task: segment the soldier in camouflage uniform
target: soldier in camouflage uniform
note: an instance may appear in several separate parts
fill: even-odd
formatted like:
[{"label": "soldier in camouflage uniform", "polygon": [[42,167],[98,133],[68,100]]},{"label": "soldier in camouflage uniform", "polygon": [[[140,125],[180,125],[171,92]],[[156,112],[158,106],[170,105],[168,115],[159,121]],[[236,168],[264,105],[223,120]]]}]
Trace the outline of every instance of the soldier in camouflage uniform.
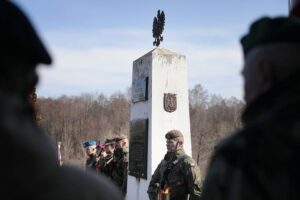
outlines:
[{"label": "soldier in camouflage uniform", "polygon": [[100,162],[99,166],[100,168],[100,173],[104,174],[104,175],[110,179],[112,178],[113,164],[113,157],[115,149],[115,140],[113,139],[106,139],[104,146],[105,145],[106,156],[101,159]]},{"label": "soldier in camouflage uniform", "polygon": [[91,174],[82,172],[82,170],[76,168],[68,165],[59,166],[57,160],[55,148],[49,137],[36,125],[34,118],[34,111],[27,99],[32,87],[38,81],[37,65],[42,63],[47,64],[51,64],[51,58],[49,54],[29,20],[25,15],[12,1],[0,0],[0,107],[0,138],[2,143],[0,147],[2,154],[1,159],[6,163],[1,165],[0,174],[0,180],[1,186],[0,199],[23,199],[64,200],[68,199],[75,200],[120,200],[121,196],[116,187],[103,177],[99,177]]},{"label": "soldier in camouflage uniform", "polygon": [[163,193],[168,193],[167,190],[171,191],[169,194],[170,200],[199,200],[201,196],[201,186],[202,182],[199,168],[193,159],[184,152],[183,148],[183,144],[184,140],[181,132],[177,130],[171,130],[164,136],[167,140],[167,149],[168,151],[164,158],[159,165],[152,176],[148,189],[148,193],[150,200],[158,200],[158,196]]},{"label": "soldier in camouflage uniform", "polygon": [[300,121],[300,19],[292,17],[283,17],[271,18],[265,17],[256,21],[251,25],[249,33],[241,39],[244,52],[244,65],[242,73],[244,78],[246,108],[242,117],[244,124],[244,128],[222,142],[216,147],[204,185],[203,200],[284,200],[295,200],[300,198]]},{"label": "soldier in camouflage uniform", "polygon": [[127,180],[129,152],[128,144],[128,140],[127,136],[122,134],[123,135],[120,135],[115,138],[116,144],[116,149],[114,155],[114,163],[112,175],[112,178],[118,187],[120,187],[122,192],[124,196],[126,196],[127,190]]}]

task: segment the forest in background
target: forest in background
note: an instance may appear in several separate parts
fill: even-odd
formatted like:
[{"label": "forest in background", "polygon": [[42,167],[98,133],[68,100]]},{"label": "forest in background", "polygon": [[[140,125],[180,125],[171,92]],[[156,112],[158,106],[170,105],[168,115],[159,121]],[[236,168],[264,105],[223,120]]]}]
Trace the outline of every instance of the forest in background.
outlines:
[{"label": "forest in background", "polygon": [[[82,144],[86,139],[93,139],[104,142],[106,138],[111,138],[120,133],[129,134],[130,120],[131,89],[128,89],[124,92],[117,92],[110,96],[99,94],[86,93],[79,96],[62,96],[58,98],[37,98],[36,106],[40,120],[39,124],[44,131],[51,137],[54,143],[61,141],[61,150],[63,162],[75,164],[83,167],[86,157]],[[215,145],[223,138],[242,126],[240,116],[244,106],[243,102],[234,97],[228,98],[224,98],[218,95],[210,94],[199,84],[189,90],[190,116],[193,157],[197,162],[204,176],[208,163]]]}]

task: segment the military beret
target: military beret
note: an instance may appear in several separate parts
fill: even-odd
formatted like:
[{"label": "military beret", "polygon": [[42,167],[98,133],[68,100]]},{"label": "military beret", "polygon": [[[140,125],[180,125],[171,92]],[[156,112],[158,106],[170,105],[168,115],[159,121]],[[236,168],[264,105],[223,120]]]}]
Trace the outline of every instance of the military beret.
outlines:
[{"label": "military beret", "polygon": [[106,139],[105,142],[104,146],[105,145],[110,145],[115,143],[115,139]]},{"label": "military beret", "polygon": [[183,137],[182,133],[178,130],[173,130],[169,131],[167,134],[166,132],[165,138],[167,139],[171,139],[180,138],[178,137],[182,138],[183,138]]},{"label": "military beret", "polygon": [[117,136],[116,135],[115,140],[116,142],[124,139],[127,139],[127,135],[123,134],[121,134]]},{"label": "military beret", "polygon": [[51,58],[45,47],[39,37],[37,33],[27,17],[25,15],[18,7],[11,2],[6,0],[1,0],[0,3],[0,53],[1,59],[6,58],[4,57],[16,58],[19,60],[28,61],[34,63],[38,63],[51,64]]},{"label": "military beret", "polygon": [[296,17],[280,17],[274,18],[264,17],[259,19],[252,23],[250,27],[249,33],[241,38],[241,44],[243,48],[244,56],[254,47],[261,45],[265,45],[273,43],[279,43],[283,42],[292,43],[300,43],[300,19]]},{"label": "military beret", "polygon": [[84,148],[86,148],[92,146],[96,146],[96,141],[94,140],[89,140],[83,143]]}]

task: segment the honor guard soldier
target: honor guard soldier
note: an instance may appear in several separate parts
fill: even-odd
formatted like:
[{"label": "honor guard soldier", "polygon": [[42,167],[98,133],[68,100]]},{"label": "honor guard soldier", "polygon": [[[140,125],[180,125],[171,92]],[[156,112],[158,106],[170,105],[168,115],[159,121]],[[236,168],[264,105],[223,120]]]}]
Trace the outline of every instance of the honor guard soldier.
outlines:
[{"label": "honor guard soldier", "polygon": [[202,182],[199,168],[193,159],[184,152],[183,145],[184,139],[182,133],[178,130],[171,130],[165,135],[167,146],[167,152],[164,158],[160,163],[152,176],[148,189],[148,193],[150,200],[200,200],[201,192],[201,186]]},{"label": "honor guard soldier", "polygon": [[105,145],[106,156],[105,157],[101,159],[100,164],[100,173],[102,173],[110,179],[112,178],[113,164],[113,159],[115,148],[115,140],[113,139],[106,139],[104,146]]},{"label": "honor guard soldier", "polygon": [[126,135],[122,134],[115,138],[116,145],[116,149],[114,155],[114,165],[112,174],[112,178],[115,183],[119,186],[124,196],[126,195],[127,189],[127,180],[128,166],[129,152],[128,143],[128,139]]},{"label": "honor guard soldier", "polygon": [[84,142],[84,144],[83,145],[86,151],[86,154],[88,157],[86,161],[86,170],[91,170],[96,171],[98,170],[97,163],[98,162],[97,157],[96,141],[92,140],[91,140]]}]

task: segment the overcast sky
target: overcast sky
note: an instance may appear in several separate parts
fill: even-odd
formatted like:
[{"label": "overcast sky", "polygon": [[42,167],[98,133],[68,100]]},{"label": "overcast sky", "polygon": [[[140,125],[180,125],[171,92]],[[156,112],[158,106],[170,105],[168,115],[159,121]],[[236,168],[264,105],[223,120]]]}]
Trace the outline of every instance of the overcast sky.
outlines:
[{"label": "overcast sky", "polygon": [[109,95],[117,91],[122,91],[131,86],[132,70],[132,62],[153,49],[152,27],[153,19],[159,9],[164,10],[166,17],[164,40],[160,47],[168,49],[186,56],[188,67],[188,80],[190,88],[199,83],[210,93],[217,94],[227,98],[233,96],[243,99],[243,83],[240,73],[243,61],[239,41],[240,37],[246,33],[251,22],[263,16],[283,16],[288,14],[288,0],[160,0],[47,0],[14,0],[28,15],[51,53],[54,61],[51,67],[39,67],[40,80],[37,90],[37,95],[47,97],[58,97],[62,95],[79,95],[83,93],[102,93]]}]

